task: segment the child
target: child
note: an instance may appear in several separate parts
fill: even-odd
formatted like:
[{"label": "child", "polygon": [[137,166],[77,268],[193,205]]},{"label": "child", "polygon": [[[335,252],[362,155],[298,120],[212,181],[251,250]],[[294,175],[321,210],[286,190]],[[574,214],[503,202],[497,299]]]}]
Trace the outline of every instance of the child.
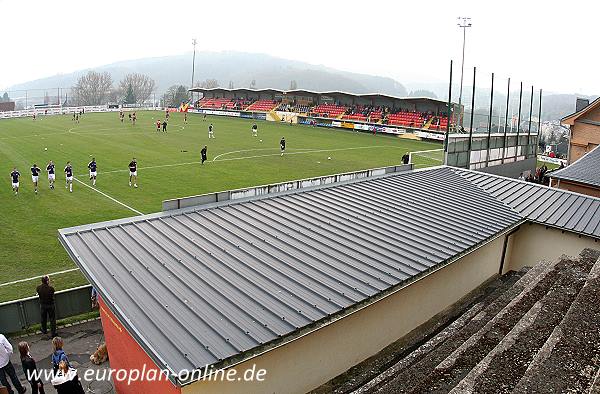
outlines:
[{"label": "child", "polygon": [[67,367],[70,367],[69,361],[66,354],[63,350],[64,343],[61,337],[58,336],[53,338],[52,343],[53,349],[52,358],[51,356],[53,367],[54,374],[58,371],[60,362],[65,362],[67,365]]},{"label": "child", "polygon": [[58,394],[85,394],[81,382],[80,382],[77,374],[77,370],[70,367],[67,362],[61,361],[58,366],[58,372],[54,376],[51,381]]}]

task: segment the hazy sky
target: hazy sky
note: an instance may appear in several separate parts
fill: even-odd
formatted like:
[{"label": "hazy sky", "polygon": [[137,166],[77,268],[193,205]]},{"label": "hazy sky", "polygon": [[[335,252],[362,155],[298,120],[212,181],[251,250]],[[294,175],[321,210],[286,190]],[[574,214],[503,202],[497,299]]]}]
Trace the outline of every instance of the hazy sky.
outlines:
[{"label": "hazy sky", "polygon": [[592,1],[452,1],[384,1],[374,0],[352,1],[260,1],[112,1],[26,1],[0,0],[1,23],[3,34],[0,88],[34,79],[134,58],[180,54],[191,50],[191,38],[198,38],[197,50],[259,52],[352,71],[393,77],[401,82],[434,82],[447,81],[449,59],[455,59],[455,76],[459,79],[462,38],[462,30],[457,27],[456,16],[471,16],[473,25],[467,32],[465,79],[470,82],[473,65],[477,65],[481,88],[489,81],[489,72],[495,71],[501,85],[506,77],[553,92],[600,94],[600,80],[597,73],[600,57],[597,46],[597,19],[600,6]]}]

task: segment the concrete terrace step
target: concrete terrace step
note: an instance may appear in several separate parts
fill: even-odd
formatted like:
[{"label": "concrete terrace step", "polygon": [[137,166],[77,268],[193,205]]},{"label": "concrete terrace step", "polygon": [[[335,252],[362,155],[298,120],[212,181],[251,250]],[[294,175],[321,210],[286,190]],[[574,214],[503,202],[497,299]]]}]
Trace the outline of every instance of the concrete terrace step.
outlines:
[{"label": "concrete terrace step", "polygon": [[[600,253],[585,251],[578,258],[566,263],[564,267],[557,265],[557,269],[561,269],[561,274],[542,299],[536,302],[531,308],[508,333],[466,376],[451,392],[456,393],[490,393],[510,392],[517,384],[554,329],[561,321],[585,283],[591,268],[599,257]],[[493,328],[484,335],[482,344],[496,339],[499,334],[505,330],[505,321],[500,321],[498,329]]]},{"label": "concrete terrace step", "polygon": [[560,323],[554,330],[525,373],[515,388],[514,393],[547,392],[577,392],[600,393],[600,260],[597,256],[597,252],[586,250],[587,257],[593,259],[596,255],[596,261],[589,274],[585,284]]},{"label": "concrete terrace step", "polygon": [[346,380],[332,391],[337,394],[352,392],[356,394],[370,392],[393,377],[400,371],[429,352],[460,328],[502,294],[524,275],[531,267],[526,267],[517,272],[513,271],[493,280],[483,288],[477,290],[452,308],[452,310],[435,317],[435,321],[420,327],[397,343],[390,345],[390,349],[385,349],[379,354],[357,366],[347,374]]},{"label": "concrete terrace step", "polygon": [[[562,257],[545,276],[535,283],[531,283],[484,326],[437,366],[431,372],[425,379],[413,388],[412,392],[449,392],[480,362],[501,342],[538,301],[542,301],[555,286],[564,286],[571,278],[564,279],[573,266],[581,262],[580,269],[586,276],[594,262],[588,261],[586,265],[581,258],[575,260],[567,257]],[[527,324],[533,325],[538,316],[527,316],[523,322],[523,332],[528,332]],[[508,365],[510,369],[515,364],[515,360],[510,360]],[[566,311],[570,303],[564,307]],[[529,323],[525,320],[532,319]],[[542,344],[546,337],[541,340]]]},{"label": "concrete terrace step", "polygon": [[[398,370],[391,379],[387,379],[375,387],[371,387],[368,392],[393,393],[410,392],[417,387],[429,387],[420,385],[425,381],[429,381],[430,376],[436,367],[450,355],[457,351],[462,344],[478,332],[492,319],[496,316],[514,299],[522,293],[527,293],[543,282],[546,289],[556,276],[555,267],[559,260],[551,262],[542,262],[533,267],[512,286],[494,300],[459,329],[448,336],[437,346],[423,345],[425,348],[429,347],[430,351],[416,350],[423,354],[417,354],[417,357],[407,356],[412,362],[403,363],[403,368]],[[448,333],[439,333],[444,336]]]}]

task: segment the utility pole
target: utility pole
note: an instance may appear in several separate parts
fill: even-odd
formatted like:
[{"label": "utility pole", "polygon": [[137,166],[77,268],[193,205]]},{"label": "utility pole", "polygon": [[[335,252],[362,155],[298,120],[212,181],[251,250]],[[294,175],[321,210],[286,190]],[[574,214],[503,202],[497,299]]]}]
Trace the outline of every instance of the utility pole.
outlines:
[{"label": "utility pole", "polygon": [[[458,105],[460,110],[462,102],[463,85],[464,65],[465,52],[466,34],[466,29],[472,26],[470,17],[458,17],[459,22],[457,25],[463,29],[463,37],[462,54],[461,71],[460,86],[459,97],[459,101]],[[461,116],[460,121],[460,126],[463,127],[463,116]]]},{"label": "utility pole", "polygon": [[[195,64],[195,51],[197,42],[196,38],[194,38],[192,39],[193,49],[193,60],[192,67],[191,84],[190,89],[193,89],[194,85]],[[192,93],[192,102],[193,100],[193,91]]]}]

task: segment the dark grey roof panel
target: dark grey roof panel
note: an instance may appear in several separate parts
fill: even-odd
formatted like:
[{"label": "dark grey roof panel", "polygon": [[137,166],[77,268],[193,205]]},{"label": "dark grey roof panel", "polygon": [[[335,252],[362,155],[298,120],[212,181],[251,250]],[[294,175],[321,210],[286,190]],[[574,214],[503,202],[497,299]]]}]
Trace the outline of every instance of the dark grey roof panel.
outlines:
[{"label": "dark grey roof panel", "polygon": [[567,167],[552,173],[550,177],[557,179],[572,181],[597,187],[600,187],[600,146],[598,146],[583,156],[578,160]]},{"label": "dark grey roof panel", "polygon": [[351,311],[353,307],[420,275],[521,222],[523,217],[482,188],[447,167],[425,170],[260,197],[85,226],[60,231],[61,240],[76,262],[137,340],[155,360],[175,371],[202,367],[240,356],[249,356],[322,321]]},{"label": "dark grey roof panel", "polygon": [[600,199],[568,191],[484,173],[461,169],[453,169],[456,173],[509,206],[525,218],[535,222],[600,238]]}]

